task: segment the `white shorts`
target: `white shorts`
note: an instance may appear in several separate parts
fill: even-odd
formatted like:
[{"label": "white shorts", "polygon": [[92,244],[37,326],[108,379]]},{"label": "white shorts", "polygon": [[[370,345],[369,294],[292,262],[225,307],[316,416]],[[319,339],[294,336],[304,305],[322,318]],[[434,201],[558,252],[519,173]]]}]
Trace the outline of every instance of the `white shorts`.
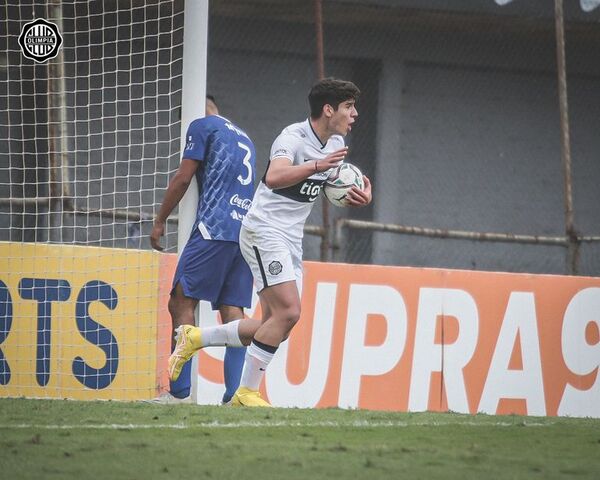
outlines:
[{"label": "white shorts", "polygon": [[255,232],[248,229],[242,225],[239,241],[241,253],[249,266],[254,277],[256,287],[258,292],[267,287],[290,281],[296,281],[299,294],[301,294],[303,273],[302,262],[302,250],[294,245],[282,235],[272,231]]}]

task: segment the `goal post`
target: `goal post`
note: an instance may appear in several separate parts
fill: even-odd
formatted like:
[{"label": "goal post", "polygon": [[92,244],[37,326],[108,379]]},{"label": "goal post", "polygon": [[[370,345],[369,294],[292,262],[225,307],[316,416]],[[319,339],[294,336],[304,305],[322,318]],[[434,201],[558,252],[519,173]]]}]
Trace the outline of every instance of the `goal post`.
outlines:
[{"label": "goal post", "polygon": [[[208,0],[201,0],[197,1],[188,1],[185,6],[182,89],[180,152],[184,151],[186,140],[186,131],[192,120],[205,116],[205,110],[208,28]],[[178,252],[182,251],[186,243],[195,220],[198,198],[197,184],[193,181],[180,203],[179,208],[178,237]]]},{"label": "goal post", "polygon": [[[207,67],[208,19],[208,0],[188,1],[185,5],[182,92],[181,145],[180,152],[184,151],[187,128],[193,120],[205,116],[205,106]],[[196,182],[191,182],[189,188],[179,204],[178,243],[178,253],[181,254],[195,222],[198,202],[198,188]],[[192,377],[191,394],[193,402],[197,402],[198,366],[198,356],[194,355],[192,362]],[[199,307],[196,311],[196,324],[199,325]]]}]

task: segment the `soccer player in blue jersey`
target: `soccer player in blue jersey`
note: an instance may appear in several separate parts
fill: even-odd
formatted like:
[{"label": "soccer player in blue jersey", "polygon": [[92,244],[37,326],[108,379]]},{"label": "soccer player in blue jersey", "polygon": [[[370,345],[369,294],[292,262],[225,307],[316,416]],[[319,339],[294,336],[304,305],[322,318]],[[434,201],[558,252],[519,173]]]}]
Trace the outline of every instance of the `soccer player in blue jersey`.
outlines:
[{"label": "soccer player in blue jersey", "polygon": [[[228,403],[238,386],[245,355],[244,345],[249,344],[258,322],[250,319],[240,324],[240,320],[244,318],[243,309],[251,306],[253,280],[251,272],[240,252],[238,241],[241,223],[252,203],[255,173],[255,148],[247,134],[227,119],[219,115],[213,96],[206,96],[206,117],[194,120],[188,128],[185,147],[179,169],[170,181],[150,235],[151,244],[154,249],[161,250],[160,239],[164,234],[165,222],[184,195],[194,176],[198,184],[199,198],[195,223],[188,241],[178,261],[168,306],[172,319],[173,332],[179,334],[183,325],[195,325],[194,313],[199,300],[210,301],[214,310],[219,310],[224,328],[202,328],[202,336],[212,344],[226,346],[224,369],[226,390],[222,402]],[[176,403],[189,400],[191,381],[191,360],[177,365],[178,373],[174,374],[171,360],[169,366],[170,384],[169,392],[156,399],[161,403]],[[174,348],[177,334],[171,344]]]}]

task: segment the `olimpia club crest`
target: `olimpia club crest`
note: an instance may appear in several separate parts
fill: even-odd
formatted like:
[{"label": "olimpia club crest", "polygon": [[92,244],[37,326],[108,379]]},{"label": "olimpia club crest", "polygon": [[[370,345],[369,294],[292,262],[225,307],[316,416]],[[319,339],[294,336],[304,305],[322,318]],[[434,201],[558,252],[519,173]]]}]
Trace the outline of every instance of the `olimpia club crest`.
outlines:
[{"label": "olimpia club crest", "polygon": [[37,62],[42,63],[50,59],[55,57],[58,53],[63,40],[58,28],[55,24],[42,19],[37,20],[27,23],[23,27],[19,39],[19,44],[24,56]]}]

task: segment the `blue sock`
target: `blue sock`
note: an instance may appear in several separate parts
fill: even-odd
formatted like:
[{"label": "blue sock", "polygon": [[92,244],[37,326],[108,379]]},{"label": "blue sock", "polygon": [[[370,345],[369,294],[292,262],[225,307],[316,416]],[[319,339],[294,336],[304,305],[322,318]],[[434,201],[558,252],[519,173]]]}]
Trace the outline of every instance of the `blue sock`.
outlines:
[{"label": "blue sock", "polygon": [[192,358],[186,362],[182,368],[180,375],[176,381],[170,381],[170,390],[171,395],[177,398],[184,398],[190,396],[191,382],[191,372]]},{"label": "blue sock", "polygon": [[242,371],[244,364],[246,349],[246,347],[226,347],[226,350],[224,360],[224,377],[226,390],[223,397],[223,403],[230,401],[239,386]]}]

